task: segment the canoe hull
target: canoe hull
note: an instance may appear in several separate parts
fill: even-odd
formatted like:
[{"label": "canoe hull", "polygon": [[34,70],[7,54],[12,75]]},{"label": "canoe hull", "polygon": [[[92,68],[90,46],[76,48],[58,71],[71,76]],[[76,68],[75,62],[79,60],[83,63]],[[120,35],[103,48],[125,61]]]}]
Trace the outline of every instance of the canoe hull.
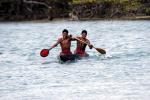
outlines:
[{"label": "canoe hull", "polygon": [[77,60],[79,58],[78,55],[74,54],[70,55],[61,55],[57,58],[62,62],[73,62]]}]

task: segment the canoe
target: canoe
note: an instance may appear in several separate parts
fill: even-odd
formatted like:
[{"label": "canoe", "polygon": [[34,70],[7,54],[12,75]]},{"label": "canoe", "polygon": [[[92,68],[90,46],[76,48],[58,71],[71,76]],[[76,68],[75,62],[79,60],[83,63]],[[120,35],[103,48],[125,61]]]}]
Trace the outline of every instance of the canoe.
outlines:
[{"label": "canoe", "polygon": [[58,57],[59,61],[64,62],[74,62],[80,57],[78,55],[74,54],[70,55],[59,55]]}]

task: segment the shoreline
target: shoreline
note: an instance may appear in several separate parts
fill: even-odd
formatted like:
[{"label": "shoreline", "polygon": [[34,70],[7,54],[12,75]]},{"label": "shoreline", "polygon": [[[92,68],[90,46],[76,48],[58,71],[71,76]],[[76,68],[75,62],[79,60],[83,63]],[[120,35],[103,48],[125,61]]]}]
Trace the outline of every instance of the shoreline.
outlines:
[{"label": "shoreline", "polygon": [[78,21],[83,21],[86,20],[84,21],[90,20],[88,21],[93,20],[150,20],[150,16],[133,16],[135,17],[131,16],[133,17],[125,16],[127,17],[114,18],[82,18]]},{"label": "shoreline", "polygon": [[132,17],[134,16],[131,17],[127,16],[127,17],[113,18],[95,18],[97,17],[93,18],[81,18],[78,20],[74,20],[68,17],[69,18],[55,18],[52,20],[45,19],[35,20],[10,20],[12,21],[6,20],[0,20],[0,24],[2,22],[46,22],[61,21],[65,20],[72,21],[88,21],[103,20],[128,20],[135,21],[140,20],[138,21],[143,20],[148,20],[149,21],[150,20],[150,16],[136,16]]}]

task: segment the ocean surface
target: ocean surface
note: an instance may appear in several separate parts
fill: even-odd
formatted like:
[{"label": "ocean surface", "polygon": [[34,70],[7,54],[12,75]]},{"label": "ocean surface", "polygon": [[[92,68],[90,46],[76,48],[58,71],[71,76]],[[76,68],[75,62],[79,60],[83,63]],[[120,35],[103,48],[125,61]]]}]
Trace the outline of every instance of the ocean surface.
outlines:
[{"label": "ocean surface", "polygon": [[[105,21],[75,21],[59,20],[61,21],[37,22],[1,22],[0,25],[0,100],[150,100],[150,21]],[[45,58],[40,57],[40,51],[43,49],[48,49],[51,45],[55,43],[60,36],[63,29],[68,29],[70,34],[74,36],[80,36],[82,30],[85,29],[88,31],[88,38],[95,47],[100,48],[104,48],[108,54],[102,55],[94,49],[86,49],[90,56],[89,58],[84,58],[75,62],[71,63],[60,63],[57,57],[60,51],[60,47],[59,45],[51,50],[49,56]],[[76,42],[73,40],[71,50],[74,51],[76,47]]]}]

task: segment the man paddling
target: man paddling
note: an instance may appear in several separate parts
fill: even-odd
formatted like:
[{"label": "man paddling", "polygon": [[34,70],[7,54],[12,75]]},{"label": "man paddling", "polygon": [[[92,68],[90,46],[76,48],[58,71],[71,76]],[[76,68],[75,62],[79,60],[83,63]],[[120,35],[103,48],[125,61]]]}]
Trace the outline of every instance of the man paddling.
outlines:
[{"label": "man paddling", "polygon": [[[87,37],[87,31],[85,30],[84,29],[81,33],[81,37],[74,38],[77,40],[77,47],[74,53],[80,56],[81,57],[85,57],[89,56],[89,54],[85,52],[85,50],[88,43],[89,48],[92,49],[93,47],[93,45],[91,45],[89,40],[85,37]],[[86,43],[86,44],[85,45],[85,43]]]},{"label": "man paddling", "polygon": [[52,45],[50,49],[54,48],[55,47],[56,47],[59,43],[61,47],[60,58],[61,60],[65,62],[66,61],[70,60],[72,60],[70,61],[75,60],[75,55],[73,55],[70,49],[71,45],[71,41],[75,39],[72,39],[71,35],[68,35],[68,30],[66,29],[65,28],[62,32],[62,37],[58,39],[56,43],[53,45]]}]

